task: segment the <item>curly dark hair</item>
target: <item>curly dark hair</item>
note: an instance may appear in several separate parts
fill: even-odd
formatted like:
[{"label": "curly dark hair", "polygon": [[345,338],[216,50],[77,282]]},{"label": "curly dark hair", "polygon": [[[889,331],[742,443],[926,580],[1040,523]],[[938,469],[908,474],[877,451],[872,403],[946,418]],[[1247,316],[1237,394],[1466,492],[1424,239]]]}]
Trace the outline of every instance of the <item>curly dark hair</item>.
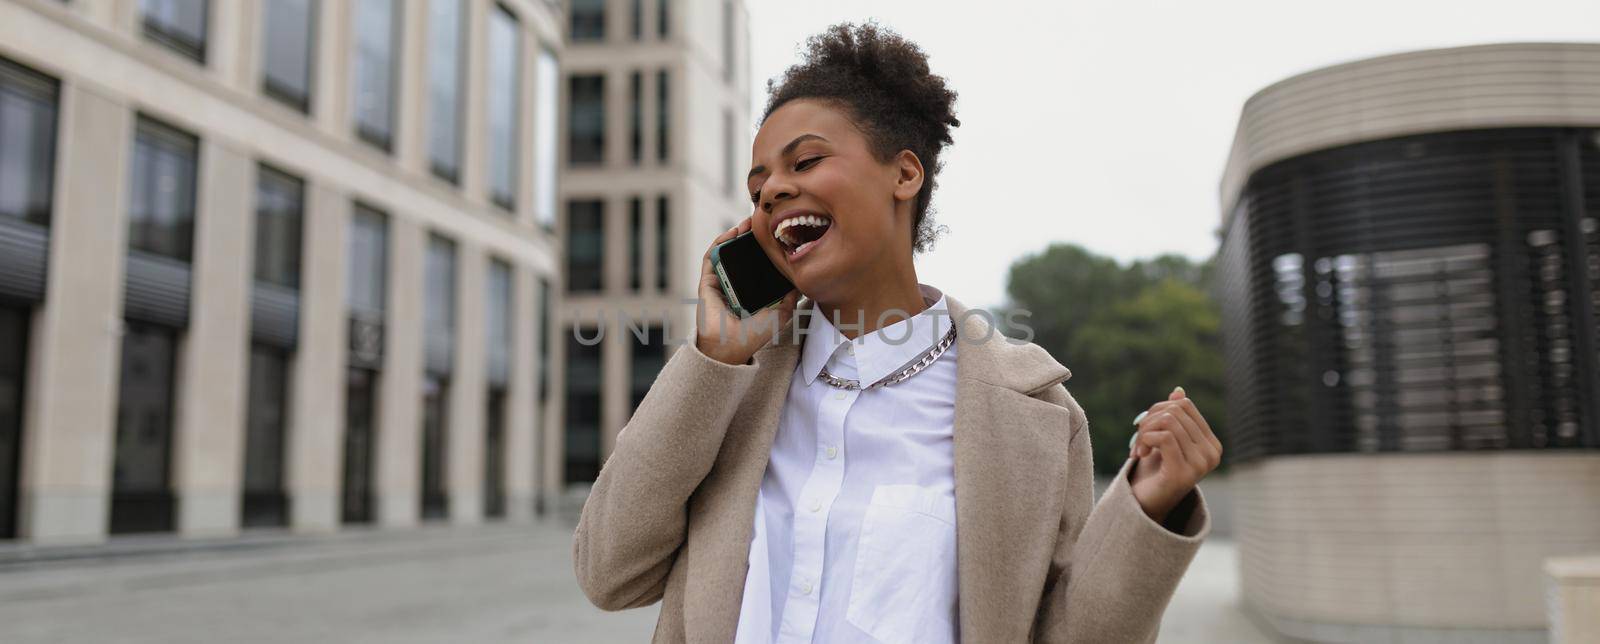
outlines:
[{"label": "curly dark hair", "polygon": [[795,99],[816,99],[842,106],[850,119],[867,136],[874,158],[886,164],[902,149],[910,149],[924,165],[925,179],[915,201],[913,215],[913,252],[927,251],[943,227],[936,229],[931,220],[930,203],[942,162],[938,159],[943,148],[952,143],[951,128],[961,125],[953,110],[957,94],[947,86],[945,78],[931,73],[926,55],[919,46],[869,19],[865,24],[839,23],[807,39],[804,61],[786,69],[780,81],[768,79],[768,100],[760,121],[764,122],[777,108]]}]

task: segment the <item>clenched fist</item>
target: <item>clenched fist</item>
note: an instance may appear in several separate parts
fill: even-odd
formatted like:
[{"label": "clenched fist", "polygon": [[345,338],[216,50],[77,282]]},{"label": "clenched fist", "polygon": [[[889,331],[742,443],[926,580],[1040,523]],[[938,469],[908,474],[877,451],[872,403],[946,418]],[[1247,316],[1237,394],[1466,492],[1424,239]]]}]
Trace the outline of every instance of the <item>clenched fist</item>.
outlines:
[{"label": "clenched fist", "polygon": [[1169,395],[1168,400],[1156,403],[1134,420],[1138,428],[1131,445],[1131,457],[1137,459],[1130,477],[1132,492],[1146,514],[1159,523],[1164,521],[1167,515],[1197,484],[1200,480],[1217,467],[1221,459],[1222,445],[1192,400],[1188,399],[1182,388],[1178,387]]}]

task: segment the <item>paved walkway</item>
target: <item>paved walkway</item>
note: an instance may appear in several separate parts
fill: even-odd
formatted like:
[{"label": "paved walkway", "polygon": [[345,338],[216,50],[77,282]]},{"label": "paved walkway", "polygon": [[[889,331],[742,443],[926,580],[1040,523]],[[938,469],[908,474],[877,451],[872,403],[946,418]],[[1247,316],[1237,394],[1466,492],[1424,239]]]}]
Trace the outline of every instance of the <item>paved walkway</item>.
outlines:
[{"label": "paved walkway", "polygon": [[[551,521],[532,525],[418,529],[413,531],[357,533],[315,538],[266,535],[208,547],[172,549],[159,546],[117,548],[144,552],[100,558],[91,550],[41,552],[0,558],[0,640],[8,643],[112,641],[125,642],[646,642],[654,628],[657,606],[609,614],[591,606],[576,587],[571,571],[569,522]],[[1234,607],[1236,562],[1231,542],[1216,539],[1204,546],[1168,612],[1162,630],[1162,642],[1268,642]]]}]

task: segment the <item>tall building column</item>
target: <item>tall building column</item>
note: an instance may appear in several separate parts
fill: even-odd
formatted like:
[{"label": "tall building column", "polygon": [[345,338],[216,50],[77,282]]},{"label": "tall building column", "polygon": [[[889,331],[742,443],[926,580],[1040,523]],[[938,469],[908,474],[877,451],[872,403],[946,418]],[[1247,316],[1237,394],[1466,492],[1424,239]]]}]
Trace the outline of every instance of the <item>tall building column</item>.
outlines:
[{"label": "tall building column", "polygon": [[506,475],[507,519],[524,520],[532,516],[539,464],[535,462],[537,416],[537,334],[542,331],[537,325],[537,278],[527,266],[514,265],[512,276],[510,373],[506,415],[507,423],[503,457]]},{"label": "tall building column", "polygon": [[353,44],[351,17],[355,2],[339,1],[320,1],[318,5],[318,14],[315,19],[317,41],[315,45],[311,113],[319,129],[342,140],[354,140],[352,120],[348,106],[349,81]]},{"label": "tall building column", "polygon": [[429,39],[431,3],[423,0],[398,4],[396,8],[401,14],[402,27],[397,54],[399,59],[399,70],[395,95],[397,103],[396,116],[396,160],[405,169],[423,176],[431,173],[427,157],[428,85],[430,78],[428,62],[433,53]]},{"label": "tall building column", "polygon": [[253,167],[249,158],[210,139],[201,141],[198,204],[194,230],[191,318],[180,356],[177,395],[177,421],[173,437],[172,481],[178,498],[178,532],[186,536],[229,534],[238,530],[248,381],[250,314],[249,300],[253,273]]},{"label": "tall building column", "polygon": [[466,76],[464,100],[460,103],[463,135],[462,148],[461,185],[467,201],[477,204],[488,202],[488,150],[486,140],[488,128],[486,104],[487,90],[487,63],[488,21],[492,2],[465,2],[466,42]]},{"label": "tall building column", "polygon": [[302,272],[307,278],[301,280],[298,343],[291,373],[291,407],[288,428],[286,475],[292,529],[299,532],[328,532],[339,527],[345,422],[345,378],[348,356],[348,309],[346,301],[351,203],[345,194],[314,183],[309,185],[303,236]]},{"label": "tall building column", "polygon": [[481,246],[461,240],[457,245],[457,263],[455,348],[450,390],[446,470],[450,518],[454,524],[473,524],[481,522],[484,514],[485,422],[488,397],[486,384],[487,368],[486,354],[487,328],[485,279],[487,258]]},{"label": "tall building column", "polygon": [[20,536],[39,544],[103,539],[107,534],[121,339],[128,161],[134,131],[130,107],[71,82],[62,83],[57,168],[70,168],[71,172],[58,172],[50,234],[47,294],[32,324],[20,489]]},{"label": "tall building column", "polygon": [[388,221],[391,238],[383,373],[380,385],[376,459],[378,520],[381,525],[393,527],[416,525],[420,516],[421,463],[420,435],[423,357],[423,304],[426,233],[414,220],[391,215]]}]

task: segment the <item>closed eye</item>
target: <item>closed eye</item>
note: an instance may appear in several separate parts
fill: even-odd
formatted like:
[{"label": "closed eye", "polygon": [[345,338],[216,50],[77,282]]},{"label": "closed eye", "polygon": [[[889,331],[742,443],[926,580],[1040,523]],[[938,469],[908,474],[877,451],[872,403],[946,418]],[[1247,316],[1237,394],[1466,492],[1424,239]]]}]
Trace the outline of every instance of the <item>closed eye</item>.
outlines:
[{"label": "closed eye", "polygon": [[[796,163],[796,170],[808,169],[825,157],[819,156],[801,160]],[[760,191],[758,190],[750,195],[752,203],[759,206],[760,202]]]}]

